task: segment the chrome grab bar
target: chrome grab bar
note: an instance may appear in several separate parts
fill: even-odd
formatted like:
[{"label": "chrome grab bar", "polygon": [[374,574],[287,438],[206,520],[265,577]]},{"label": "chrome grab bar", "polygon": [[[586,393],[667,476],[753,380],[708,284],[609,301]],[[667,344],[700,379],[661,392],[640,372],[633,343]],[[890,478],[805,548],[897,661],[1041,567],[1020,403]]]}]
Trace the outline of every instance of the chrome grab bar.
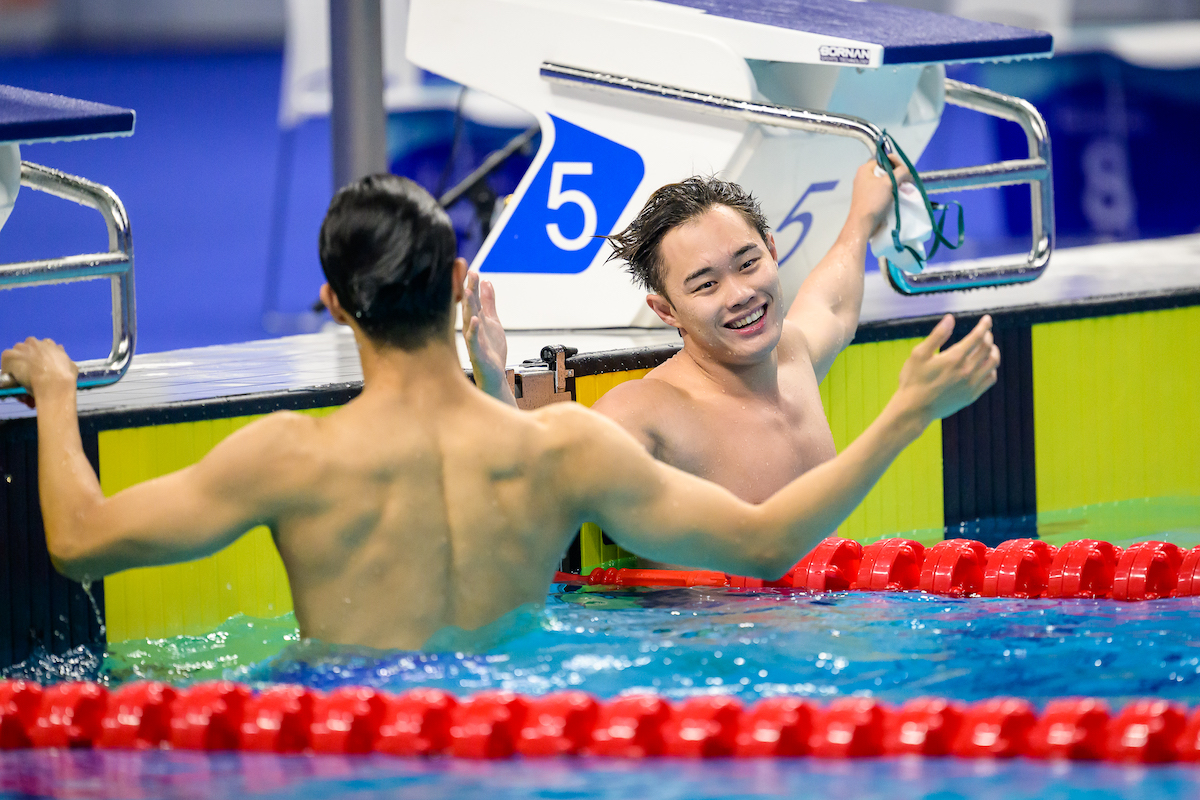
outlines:
[{"label": "chrome grab bar", "polygon": [[738,120],[806,131],[844,136],[860,140],[874,155],[882,130],[870,122],[856,117],[736,99],[646,82],[631,78],[544,62],[539,73],[550,83],[583,85],[605,91],[634,94],[697,109],[704,113]]},{"label": "chrome grab bar", "polygon": [[[128,368],[134,351],[136,328],[134,295],[132,238],[127,214],[119,198],[108,187],[53,169],[22,161],[21,182],[23,186],[96,209],[104,219],[108,232],[110,251],[0,265],[0,289],[109,278],[112,289],[113,344],[108,358],[79,362],[78,387],[85,388],[108,385],[120,379]],[[23,394],[26,390],[9,375],[0,372],[0,397]]]},{"label": "chrome grab bar", "polygon": [[[908,275],[880,258],[880,268],[897,292],[911,295],[1023,282],[1037,278],[1047,267],[1054,239],[1053,203],[1049,133],[1041,116],[1029,102],[951,79],[944,80],[946,102],[1019,123],[1026,132],[1030,158],[955,169],[929,171],[921,176],[929,193],[1027,183],[1031,186],[1032,247],[1024,262],[992,266],[929,268],[917,275]],[[730,119],[858,139],[874,157],[877,143],[884,132],[878,126],[857,117],[742,100],[641,81],[633,78],[544,62],[539,72],[547,82],[566,85],[581,85],[606,92],[637,95]]]},{"label": "chrome grab bar", "polygon": [[970,167],[924,172],[921,177],[929,193],[1019,184],[1030,185],[1032,247],[1023,262],[964,268],[932,267],[917,275],[909,275],[880,259],[880,268],[895,289],[905,295],[1027,282],[1036,279],[1047,267],[1053,247],[1055,233],[1050,139],[1046,124],[1037,109],[1027,101],[951,79],[945,79],[945,98],[948,103],[1018,123],[1026,134],[1029,158]]}]

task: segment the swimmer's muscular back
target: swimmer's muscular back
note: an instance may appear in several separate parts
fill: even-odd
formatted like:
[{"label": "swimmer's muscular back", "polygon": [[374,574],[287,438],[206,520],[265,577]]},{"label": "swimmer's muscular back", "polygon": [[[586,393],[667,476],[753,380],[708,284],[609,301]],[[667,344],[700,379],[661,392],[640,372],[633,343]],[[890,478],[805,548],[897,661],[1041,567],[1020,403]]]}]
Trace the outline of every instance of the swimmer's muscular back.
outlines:
[{"label": "swimmer's muscular back", "polygon": [[431,634],[449,625],[473,630],[520,604],[543,601],[547,583],[566,546],[572,521],[556,477],[562,474],[563,426],[547,422],[544,415],[525,415],[481,396],[464,382],[465,391],[427,398],[366,394],[324,420],[295,416],[285,424],[294,428],[295,440],[310,443],[303,457],[318,466],[295,488],[317,500],[279,516],[275,535],[294,590],[297,617],[304,634],[335,642],[369,642],[378,647],[420,647]]},{"label": "swimmer's muscular back", "polygon": [[595,410],[618,422],[635,436],[655,458],[721,485],[748,502],[762,502],[797,476],[837,455],[831,431],[820,400],[818,377],[802,332],[794,322],[786,321],[774,358],[778,359],[776,387],[760,387],[754,393],[723,391],[683,350],[639,380],[617,385],[594,404]]}]

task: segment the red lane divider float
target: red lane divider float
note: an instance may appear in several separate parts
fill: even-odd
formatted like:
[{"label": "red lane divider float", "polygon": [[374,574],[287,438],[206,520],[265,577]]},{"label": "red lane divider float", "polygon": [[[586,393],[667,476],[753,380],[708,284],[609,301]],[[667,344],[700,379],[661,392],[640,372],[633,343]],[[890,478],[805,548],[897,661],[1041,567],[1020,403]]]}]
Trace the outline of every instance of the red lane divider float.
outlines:
[{"label": "red lane divider float", "polygon": [[704,570],[597,569],[587,576],[556,572],[555,582],[599,586],[634,587],[720,587],[748,590],[763,588],[795,588],[816,591],[913,591],[956,597],[972,596],[1026,598],[1105,598],[1133,601],[1200,595],[1200,547],[1185,551],[1170,543],[1150,541],[1135,544],[1124,550],[1107,542],[1086,539],[1070,542],[1058,548],[1036,539],[1010,539],[992,549],[977,541],[962,539],[945,540],[925,549],[919,542],[903,539],[883,539],[864,547],[853,540],[829,536],[778,580],[763,580]]},{"label": "red lane divider float", "polygon": [[440,690],[418,689],[398,695],[363,687],[344,687],[325,694],[301,686],[276,686],[254,695],[248,687],[225,681],[200,684],[178,691],[162,683],[132,683],[112,692],[93,683],[66,683],[46,688],[24,681],[0,681],[0,749],[73,748],[232,750],[265,752],[356,754],[374,752],[408,757],[442,755],[468,759],[531,758],[586,755],[632,759],[661,756],[696,758],[808,756],[835,759],[907,755],[1167,763],[1200,760],[1200,713],[1159,698],[1136,699],[1114,714],[1103,701],[1086,698],[1052,699],[1041,712],[1023,698],[1000,697],[969,704],[931,697],[913,699],[896,708],[871,698],[840,698],[822,706],[798,697],[772,697],[746,708],[736,697],[703,695],[675,703],[654,695],[630,695],[602,701],[577,690],[530,698],[503,691],[485,691],[461,701]]}]

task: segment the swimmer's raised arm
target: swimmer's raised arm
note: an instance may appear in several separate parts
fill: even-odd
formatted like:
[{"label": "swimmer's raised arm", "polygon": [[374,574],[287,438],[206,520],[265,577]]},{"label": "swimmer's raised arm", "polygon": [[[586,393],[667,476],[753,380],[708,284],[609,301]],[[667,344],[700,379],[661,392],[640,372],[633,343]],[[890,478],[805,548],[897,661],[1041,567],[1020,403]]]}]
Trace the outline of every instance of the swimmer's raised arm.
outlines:
[{"label": "swimmer's raised arm", "polygon": [[496,312],[494,288],[489,281],[481,280],[479,272],[468,272],[462,303],[463,334],[472,366],[473,379],[477,387],[491,396],[515,407],[516,401],[506,375],[507,344],[505,332]]},{"label": "swimmer's raised arm", "polygon": [[[854,338],[860,316],[864,283],[864,265],[869,238],[882,222],[893,199],[890,178],[874,174],[876,161],[872,160],[860,167],[855,174],[850,212],[836,242],[803,282],[790,308],[787,319],[803,332],[818,381],[823,380],[836,357]],[[893,154],[896,179],[900,182],[909,178],[908,171]]]},{"label": "swimmer's raised arm", "polygon": [[311,502],[303,488],[314,460],[300,452],[307,437],[298,429],[315,424],[315,420],[297,414],[272,415],[230,435],[194,466],[137,485],[106,498],[82,447],[77,417],[76,368],[59,344],[30,338],[1,354],[0,366],[30,390],[38,411],[38,479],[47,546],[55,567],[67,577],[96,579],[130,567],[177,562],[210,554],[229,544],[254,525],[272,522],[278,514]]},{"label": "swimmer's raised arm", "polygon": [[778,577],[843,521],[863,499],[897,455],[931,423],[969,404],[995,383],[1000,354],[992,341],[990,318],[986,317],[958,344],[939,352],[953,331],[953,317],[946,316],[913,352],[900,373],[899,388],[878,418],[840,455],[800,476],[758,507],[744,502],[722,488],[653,460],[630,436],[608,422],[587,416],[578,451],[570,457],[566,487],[577,492],[580,520],[597,522],[615,542],[651,559],[771,579]]}]

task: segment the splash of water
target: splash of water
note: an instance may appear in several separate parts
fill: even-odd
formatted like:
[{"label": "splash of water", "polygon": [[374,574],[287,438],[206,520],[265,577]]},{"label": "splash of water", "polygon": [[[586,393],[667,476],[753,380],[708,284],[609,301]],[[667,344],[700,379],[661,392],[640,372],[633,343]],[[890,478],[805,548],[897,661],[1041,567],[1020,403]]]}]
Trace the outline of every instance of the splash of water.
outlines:
[{"label": "splash of water", "polygon": [[90,603],[94,615],[98,625],[99,635],[101,639],[106,638],[107,629],[102,615],[97,602],[93,594],[92,589],[93,582],[90,578],[85,576],[81,582],[81,586]]}]

